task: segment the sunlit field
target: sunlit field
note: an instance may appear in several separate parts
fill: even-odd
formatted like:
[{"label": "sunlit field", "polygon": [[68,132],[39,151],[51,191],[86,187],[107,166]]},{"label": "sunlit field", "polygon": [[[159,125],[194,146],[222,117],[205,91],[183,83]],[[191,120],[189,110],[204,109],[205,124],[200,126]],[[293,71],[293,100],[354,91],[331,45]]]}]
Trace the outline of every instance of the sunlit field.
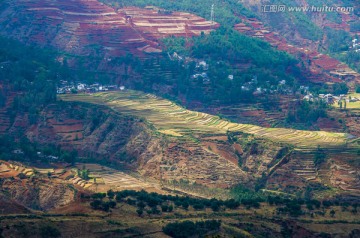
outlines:
[{"label": "sunlit field", "polygon": [[179,137],[189,132],[210,133],[242,132],[269,139],[278,142],[291,144],[297,147],[311,148],[318,147],[343,147],[350,142],[348,134],[342,133],[335,133],[320,131],[309,131],[281,128],[266,128],[254,125],[234,123],[216,116],[204,113],[188,110],[170,101],[151,94],[147,94],[136,91],[129,90],[122,92],[105,92],[90,94],[73,94],[61,95],[60,98],[65,101],[75,101],[107,106],[118,112],[143,118],[155,126],[158,131],[165,134]]}]

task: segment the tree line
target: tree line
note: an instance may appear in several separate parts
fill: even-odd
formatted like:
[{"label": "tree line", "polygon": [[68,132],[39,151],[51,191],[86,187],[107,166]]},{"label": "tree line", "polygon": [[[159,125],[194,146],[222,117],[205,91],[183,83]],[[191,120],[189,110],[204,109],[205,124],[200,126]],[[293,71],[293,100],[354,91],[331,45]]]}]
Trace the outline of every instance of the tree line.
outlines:
[{"label": "tree line", "polygon": [[177,209],[181,209],[186,211],[191,208],[196,211],[202,211],[206,209],[210,209],[214,212],[223,212],[227,209],[233,210],[243,206],[247,209],[257,209],[261,207],[261,203],[266,203],[272,206],[276,206],[276,213],[279,215],[288,215],[294,217],[306,214],[306,210],[303,209],[304,205],[310,214],[314,209],[319,209],[321,208],[328,209],[334,206],[342,206],[344,209],[350,206],[353,206],[352,212],[356,215],[359,204],[356,202],[341,202],[338,200],[325,200],[321,201],[309,198],[304,199],[275,195],[256,195],[254,193],[260,194],[260,192],[253,192],[254,195],[240,198],[235,196],[234,198],[226,200],[197,198],[186,196],[180,196],[164,195],[153,192],[149,193],[143,190],[142,191],[126,190],[115,192],[110,190],[106,193],[97,193],[90,195],[81,194],[81,198],[85,200],[90,200],[90,205],[93,209],[106,211],[107,212],[116,208],[117,203],[126,203],[137,208],[136,212],[140,218],[147,214],[148,216],[155,215],[159,215],[163,213],[172,213]]}]

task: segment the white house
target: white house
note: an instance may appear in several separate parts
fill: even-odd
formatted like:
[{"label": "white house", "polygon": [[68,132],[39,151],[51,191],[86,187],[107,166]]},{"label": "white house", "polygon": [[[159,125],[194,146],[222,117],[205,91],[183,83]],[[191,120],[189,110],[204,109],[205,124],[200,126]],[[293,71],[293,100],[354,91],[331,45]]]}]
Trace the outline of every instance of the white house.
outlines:
[{"label": "white house", "polygon": [[314,98],[312,94],[307,94],[309,95],[304,96],[303,100],[310,101],[314,101]]},{"label": "white house", "polygon": [[204,61],[199,61],[196,66],[196,68],[202,68],[203,70],[207,70],[208,68],[208,64]]}]

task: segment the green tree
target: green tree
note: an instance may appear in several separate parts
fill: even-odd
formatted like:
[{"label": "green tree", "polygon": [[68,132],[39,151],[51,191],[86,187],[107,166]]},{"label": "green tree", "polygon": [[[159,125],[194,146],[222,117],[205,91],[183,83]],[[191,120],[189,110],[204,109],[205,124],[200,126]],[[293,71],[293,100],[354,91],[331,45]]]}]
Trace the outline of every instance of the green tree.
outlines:
[{"label": "green tree", "polygon": [[189,221],[177,222],[173,223],[169,223],[165,226],[163,228],[163,232],[168,235],[175,238],[181,238],[194,237],[203,236],[207,233],[211,231],[215,231],[219,229],[221,225],[221,221],[212,220],[208,220],[206,221],[195,222]]},{"label": "green tree", "polygon": [[152,213],[152,210],[148,210],[146,211],[148,215],[149,217]]},{"label": "green tree", "polygon": [[113,199],[115,196],[115,192],[112,190],[108,190],[107,192],[107,196],[111,199]]},{"label": "green tree", "polygon": [[167,212],[169,208],[168,205],[165,204],[161,206],[162,212]]},{"label": "green tree", "polygon": [[330,213],[331,217],[334,217],[336,212],[333,210],[331,210]]},{"label": "green tree", "polygon": [[182,203],[182,207],[186,210],[188,210],[189,204],[187,201],[185,201]]},{"label": "green tree", "polygon": [[317,166],[321,165],[324,161],[325,162],[327,156],[326,155],[326,154],[324,150],[318,146],[318,147],[315,153],[314,158],[314,164]]},{"label": "green tree", "polygon": [[360,84],[357,84],[356,87],[355,91],[356,89],[356,93],[360,93]]},{"label": "green tree", "polygon": [[220,204],[217,202],[212,202],[211,204],[211,208],[214,212],[218,212],[220,209]]},{"label": "green tree", "polygon": [[337,83],[333,85],[334,89],[334,94],[338,95],[341,94],[347,94],[349,90],[349,89],[346,83]]},{"label": "green tree", "polygon": [[92,208],[96,210],[97,209],[99,209],[102,203],[101,200],[95,200],[91,202],[90,205]]},{"label": "green tree", "polygon": [[143,214],[143,209],[139,209],[141,208],[137,209],[137,213],[140,218]]}]

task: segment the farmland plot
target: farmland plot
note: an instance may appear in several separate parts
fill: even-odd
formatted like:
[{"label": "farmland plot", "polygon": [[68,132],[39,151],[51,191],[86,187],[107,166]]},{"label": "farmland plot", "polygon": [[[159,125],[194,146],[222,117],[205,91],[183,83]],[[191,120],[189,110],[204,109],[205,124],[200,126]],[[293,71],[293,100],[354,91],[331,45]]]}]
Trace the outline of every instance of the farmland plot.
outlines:
[{"label": "farmland plot", "polygon": [[108,167],[95,164],[77,164],[77,168],[84,168],[89,169],[92,186],[87,188],[91,189],[95,189],[98,191],[106,191],[112,189],[118,191],[118,190],[133,189],[138,190],[152,188],[154,185],[142,181],[136,178],[125,173]]},{"label": "farmland plot", "polygon": [[136,91],[129,90],[125,92],[111,92],[91,94],[71,94],[59,96],[63,101],[75,101],[84,102],[107,106],[118,112],[144,118],[155,126],[161,132],[168,135],[174,134],[174,136],[185,135],[190,132],[207,133],[226,133],[227,131],[248,133],[258,137],[266,138],[277,142],[288,143],[300,148],[315,148],[319,146],[329,148],[344,148],[344,146],[352,146],[349,139],[351,136],[345,133],[336,133],[321,131],[307,131],[283,128],[267,128],[249,124],[244,124],[234,123],[209,114],[188,110],[170,101],[150,94],[146,94]]}]

